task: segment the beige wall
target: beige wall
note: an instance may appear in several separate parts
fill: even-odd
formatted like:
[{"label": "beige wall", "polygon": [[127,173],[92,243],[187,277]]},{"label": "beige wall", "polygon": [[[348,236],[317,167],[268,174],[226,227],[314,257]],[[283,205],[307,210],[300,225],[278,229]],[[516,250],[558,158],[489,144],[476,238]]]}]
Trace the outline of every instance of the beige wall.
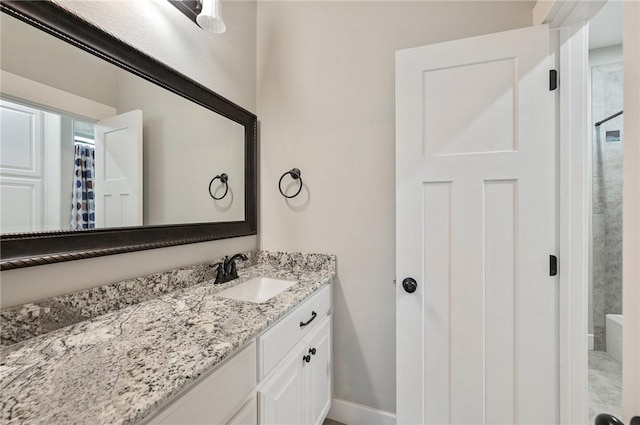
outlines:
[{"label": "beige wall", "polygon": [[[395,411],[395,224],[394,206],[395,202],[394,51],[401,49],[531,25],[533,2],[438,2],[434,1],[408,2],[275,2],[259,1],[258,6],[258,116],[261,122],[261,223],[261,244],[264,249],[336,253],[338,258],[338,277],[334,295],[334,372],[336,397],[391,412]],[[288,202],[278,193],[277,182],[281,174],[295,166],[300,168],[307,187],[299,197]]]},{"label": "beige wall", "polygon": [[[217,36],[203,32],[165,0],[149,0],[145,1],[102,1],[64,2],[65,6],[104,29],[251,111],[256,111],[256,3],[248,1],[226,1],[224,7],[224,16],[229,29],[225,34]],[[200,262],[227,254],[253,249],[258,245],[257,237],[240,238],[167,248],[2,272],[0,291],[1,306],[5,307],[58,294]]]},{"label": "beige wall", "polygon": [[255,112],[256,80],[255,76],[256,52],[256,3],[252,1],[236,0],[228,0],[224,2],[223,15],[228,31],[221,35],[207,33],[199,28],[166,0],[144,0],[140,1],[120,0],[55,0],[60,4],[153,57],[161,61],[245,108]]},{"label": "beige wall", "polygon": [[[143,173],[144,192],[143,197],[143,224],[150,225],[185,223],[243,221],[244,217],[244,127],[240,124],[129,73],[121,70],[117,79],[117,112],[124,113],[137,108],[143,110],[143,150],[144,154]],[[223,199],[214,201],[209,195],[208,186],[212,177],[227,172],[229,192]],[[215,196],[220,197],[224,192],[223,185],[217,180],[211,186]]]},{"label": "beige wall", "polygon": [[[2,55],[1,69],[6,71],[106,105],[115,106],[116,102],[116,88],[117,68],[108,64],[103,60],[90,54],[86,54],[75,47],[55,37],[48,35],[29,25],[2,12],[0,16],[0,44]],[[100,80],[100,84],[95,83]]]}]

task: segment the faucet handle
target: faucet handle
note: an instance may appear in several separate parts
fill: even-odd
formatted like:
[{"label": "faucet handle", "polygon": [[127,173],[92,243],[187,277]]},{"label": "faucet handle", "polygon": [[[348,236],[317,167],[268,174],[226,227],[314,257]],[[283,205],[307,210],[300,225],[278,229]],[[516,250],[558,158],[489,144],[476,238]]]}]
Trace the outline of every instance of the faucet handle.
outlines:
[{"label": "faucet handle", "polygon": [[216,263],[217,267],[216,276],[214,283],[214,284],[218,284],[223,283],[224,279],[224,264],[222,263]]},{"label": "faucet handle", "polygon": [[235,262],[235,261],[231,263],[230,270],[230,276],[233,276],[233,278],[237,278],[238,277],[237,270],[237,266]]}]

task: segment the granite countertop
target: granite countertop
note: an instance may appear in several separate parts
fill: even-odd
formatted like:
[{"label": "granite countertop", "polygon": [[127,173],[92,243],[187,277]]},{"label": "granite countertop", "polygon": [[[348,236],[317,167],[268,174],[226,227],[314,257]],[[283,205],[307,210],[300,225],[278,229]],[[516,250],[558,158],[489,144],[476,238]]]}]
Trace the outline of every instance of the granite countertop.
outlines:
[{"label": "granite countertop", "polygon": [[[58,424],[133,424],[150,415],[202,375],[242,347],[282,316],[332,280],[335,275],[335,257],[316,254],[292,254],[259,252],[253,265],[239,270],[239,279],[220,285],[213,285],[211,280],[174,291],[50,332],[3,347],[0,352],[0,423]],[[264,303],[260,304],[219,297],[216,293],[257,276],[263,276],[296,280],[300,282]]]}]

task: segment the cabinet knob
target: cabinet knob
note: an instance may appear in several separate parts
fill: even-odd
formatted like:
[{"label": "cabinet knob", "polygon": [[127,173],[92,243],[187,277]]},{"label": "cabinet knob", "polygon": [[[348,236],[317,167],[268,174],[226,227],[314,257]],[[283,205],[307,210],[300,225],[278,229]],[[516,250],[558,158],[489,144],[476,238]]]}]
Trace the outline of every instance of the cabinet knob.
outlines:
[{"label": "cabinet knob", "polygon": [[316,353],[316,348],[311,348],[310,350],[309,348],[309,352],[311,355],[315,355]]},{"label": "cabinet knob", "polygon": [[311,355],[306,355],[304,356],[303,357],[303,361],[307,363],[309,363],[311,359]]}]

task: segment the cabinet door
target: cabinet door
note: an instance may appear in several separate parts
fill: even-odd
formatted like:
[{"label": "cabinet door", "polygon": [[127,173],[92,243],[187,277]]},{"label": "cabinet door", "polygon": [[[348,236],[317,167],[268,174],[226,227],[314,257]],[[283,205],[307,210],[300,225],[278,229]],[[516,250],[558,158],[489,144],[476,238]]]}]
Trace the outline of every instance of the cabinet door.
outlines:
[{"label": "cabinet door", "polygon": [[301,341],[292,351],[290,355],[284,360],[276,373],[258,392],[260,410],[259,421],[260,425],[299,425],[304,423],[305,413],[304,405],[305,401],[304,391],[303,360],[304,345]]},{"label": "cabinet door", "polygon": [[210,425],[217,425],[225,423],[239,410],[242,404],[255,388],[256,382],[256,344],[252,342],[240,352],[234,355],[209,375],[201,378],[190,388],[180,395],[149,420],[145,425],[183,425],[187,424]]},{"label": "cabinet door", "polygon": [[257,406],[256,397],[254,396],[245,405],[227,425],[257,425]]},{"label": "cabinet door", "polygon": [[319,325],[318,328],[314,333],[310,335],[306,344],[306,350],[305,355],[311,355],[310,362],[304,364],[306,385],[307,407],[307,419],[305,423],[312,425],[317,425],[322,423],[328,412],[331,400],[331,316],[327,316]]}]

